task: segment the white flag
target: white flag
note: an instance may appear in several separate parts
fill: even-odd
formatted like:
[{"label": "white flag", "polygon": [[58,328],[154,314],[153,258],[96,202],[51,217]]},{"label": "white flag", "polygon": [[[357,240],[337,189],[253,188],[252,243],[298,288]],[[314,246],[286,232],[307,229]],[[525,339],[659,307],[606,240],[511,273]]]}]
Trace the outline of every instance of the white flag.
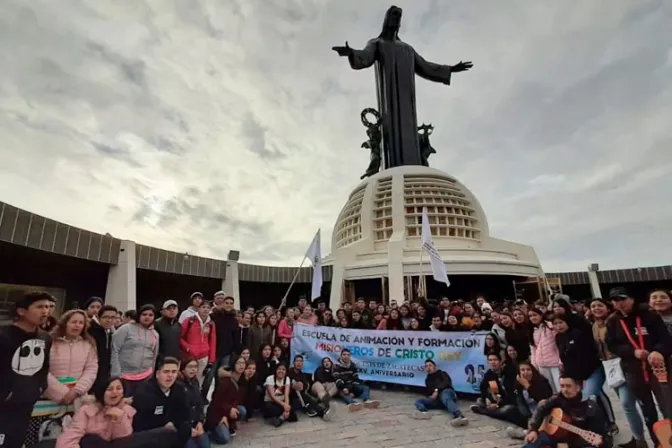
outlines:
[{"label": "white flag", "polygon": [[426,250],[429,255],[431,267],[432,267],[433,277],[436,281],[442,282],[449,286],[450,284],[447,274],[446,266],[442,260],[440,254],[436,249],[432,239],[432,236],[427,213],[427,208],[423,206],[422,223],[422,246],[423,250]]},{"label": "white flag", "polygon": [[321,259],[321,231],[319,228],[307,252],[306,256],[311,262],[313,266],[312,289],[311,300],[321,297],[321,290],[323,282]]}]

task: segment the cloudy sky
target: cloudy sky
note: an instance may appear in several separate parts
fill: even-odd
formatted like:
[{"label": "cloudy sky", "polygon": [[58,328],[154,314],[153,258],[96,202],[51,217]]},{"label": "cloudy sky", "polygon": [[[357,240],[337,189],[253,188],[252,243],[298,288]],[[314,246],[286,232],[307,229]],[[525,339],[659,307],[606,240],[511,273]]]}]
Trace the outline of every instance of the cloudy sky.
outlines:
[{"label": "cloudy sky", "polygon": [[[356,48],[378,34],[388,3],[347,0],[132,0],[4,0],[0,24],[0,200],[73,225],[165,248],[223,258],[229,249],[240,249],[243,261],[267,264],[298,263],[316,228],[323,228],[323,254],[328,253],[331,228],[344,202],[368,163],[368,153],[359,146],[366,136],[358,118],[361,109],[375,105],[373,71],[354,71],[329,48],[346,40]],[[435,125],[433,166],[455,175],[475,193],[487,212],[493,236],[534,245],[546,270],[580,270],[594,260],[604,268],[670,264],[672,167],[672,1],[592,0],[522,0],[415,0],[396,2],[405,9],[401,37],[427,59],[443,63],[473,60],[473,71],[456,75],[451,88],[418,81],[418,117]]]}]

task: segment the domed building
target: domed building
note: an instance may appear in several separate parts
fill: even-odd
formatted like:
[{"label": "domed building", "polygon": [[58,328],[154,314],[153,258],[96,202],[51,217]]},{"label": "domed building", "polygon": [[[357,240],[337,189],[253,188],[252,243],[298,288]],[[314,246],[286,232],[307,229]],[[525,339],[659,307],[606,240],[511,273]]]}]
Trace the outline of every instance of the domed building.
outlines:
[{"label": "domed building", "polygon": [[[485,212],[472,192],[455,178],[441,171],[423,166],[401,166],[384,170],[365,180],[355,187],[339,215],[332,234],[332,253],[322,262],[332,267],[330,305],[337,308],[344,301],[352,300],[355,295],[374,295],[376,287],[389,300],[403,301],[405,297],[410,297],[409,290],[416,292],[420,275],[427,276],[427,296],[448,295],[454,299],[478,292],[486,294],[490,291],[505,289],[514,295],[513,281],[543,276],[538,257],[532,247],[491,237]],[[427,253],[422,255],[421,228],[423,207],[426,207],[434,243],[446,265],[451,287],[431,281],[432,272]]]}]

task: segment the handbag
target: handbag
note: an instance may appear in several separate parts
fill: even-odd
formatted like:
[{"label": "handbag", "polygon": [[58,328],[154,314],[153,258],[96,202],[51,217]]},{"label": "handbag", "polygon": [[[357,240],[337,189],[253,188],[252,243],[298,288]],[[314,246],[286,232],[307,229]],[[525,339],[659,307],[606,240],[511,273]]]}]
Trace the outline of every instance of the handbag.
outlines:
[{"label": "handbag", "polygon": [[615,389],[621,386],[626,383],[626,379],[623,371],[621,365],[621,358],[613,358],[611,359],[602,361],[605,373],[606,378],[606,382],[608,386]]}]

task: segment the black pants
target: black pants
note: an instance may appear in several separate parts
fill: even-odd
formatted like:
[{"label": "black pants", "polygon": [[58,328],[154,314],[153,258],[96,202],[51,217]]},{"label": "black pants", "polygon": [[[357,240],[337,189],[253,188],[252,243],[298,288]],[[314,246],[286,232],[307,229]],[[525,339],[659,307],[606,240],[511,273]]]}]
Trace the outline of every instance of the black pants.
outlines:
[{"label": "black pants", "polygon": [[[263,411],[264,417],[268,419],[273,418],[277,418],[281,417],[284,413],[284,408],[281,406],[274,402],[264,402]],[[289,413],[289,417],[285,420],[288,422],[297,422],[298,418],[293,408]]]},{"label": "black pants", "polygon": [[304,391],[304,392],[293,391],[293,396],[290,397],[291,406],[293,410],[300,411],[314,410],[319,417],[323,417],[326,410],[326,406],[316,398],[310,394]]},{"label": "black pants", "polygon": [[0,409],[0,439],[3,439],[4,443],[0,444],[1,448],[20,448],[23,444],[31,420],[31,416],[34,404],[24,404],[22,405],[9,403],[4,405]]},{"label": "black pants", "polygon": [[479,406],[472,407],[472,412],[514,424],[522,428],[527,428],[528,418],[521,414],[516,405],[510,404],[506,404],[494,409],[488,409],[487,407]]}]

